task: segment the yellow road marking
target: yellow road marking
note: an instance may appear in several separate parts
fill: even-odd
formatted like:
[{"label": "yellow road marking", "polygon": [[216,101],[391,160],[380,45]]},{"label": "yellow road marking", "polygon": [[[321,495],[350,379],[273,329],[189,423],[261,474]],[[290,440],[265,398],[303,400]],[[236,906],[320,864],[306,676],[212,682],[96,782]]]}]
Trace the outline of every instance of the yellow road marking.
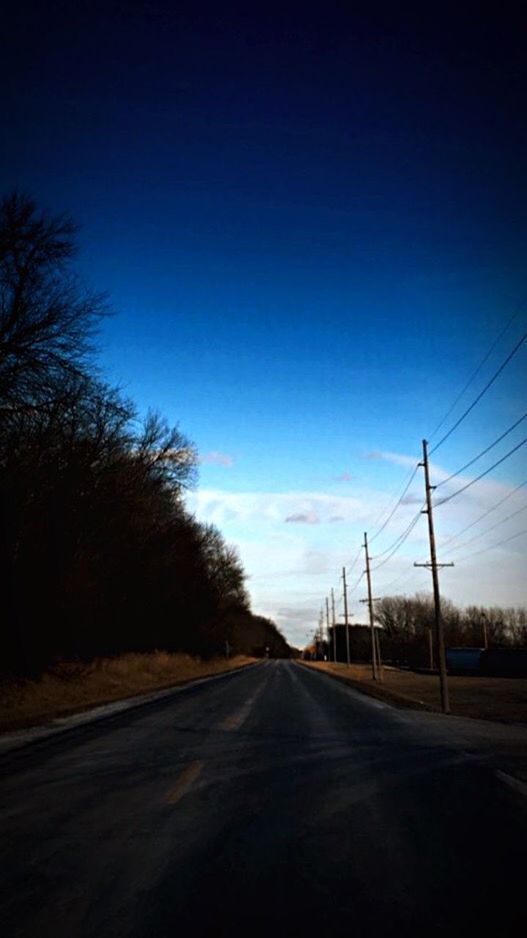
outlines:
[{"label": "yellow road marking", "polygon": [[238,729],[244,721],[248,715],[250,708],[248,708],[246,704],[237,712],[228,716],[220,725],[220,729],[229,731]]},{"label": "yellow road marking", "polygon": [[173,789],[171,789],[165,799],[167,803],[174,804],[180,801],[188,791],[200,775],[204,766],[203,761],[194,761],[187,766],[182,773]]},{"label": "yellow road marking", "polygon": [[245,702],[239,710],[225,718],[220,725],[220,728],[227,731],[239,729],[248,717],[255,702],[262,692],[264,685],[261,685],[255,693],[247,700]]}]

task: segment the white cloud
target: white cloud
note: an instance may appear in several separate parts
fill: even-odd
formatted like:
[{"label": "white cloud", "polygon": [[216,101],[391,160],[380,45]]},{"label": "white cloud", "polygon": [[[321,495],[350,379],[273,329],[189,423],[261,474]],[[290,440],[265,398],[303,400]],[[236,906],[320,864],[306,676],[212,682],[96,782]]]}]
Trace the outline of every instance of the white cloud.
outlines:
[{"label": "white cloud", "polygon": [[299,566],[299,573],[310,576],[310,577],[330,574],[332,570],[331,563],[331,554],[327,549],[321,548],[313,548],[306,550],[301,558],[301,562]]},{"label": "white cloud", "polygon": [[[316,626],[322,602],[332,586],[339,595],[342,565],[348,566],[350,590],[356,587],[349,601],[354,623],[362,621],[365,608],[357,602],[363,596],[364,578],[358,583],[363,567],[360,549],[365,529],[373,536],[397,500],[406,473],[399,471],[401,477],[389,492],[356,483],[352,495],[316,491],[256,492],[232,492],[210,488],[189,495],[189,506],[200,520],[216,522],[228,540],[238,545],[248,576],[254,610],[275,620],[291,643],[303,645]],[[525,536],[478,557],[472,555],[526,527],[525,516],[515,517],[485,535],[487,528],[526,504],[527,488],[514,493],[514,487],[484,479],[434,512],[439,561],[455,561],[455,567],[440,570],[441,593],[460,605],[470,603],[512,605],[525,604]],[[370,544],[373,560],[373,585],[375,593],[431,591],[431,576],[427,570],[413,567],[414,561],[426,561],[429,555],[426,515],[421,517],[400,550],[384,564],[388,550],[415,517],[424,498],[423,473],[418,473],[404,500],[379,536]],[[504,497],[509,496],[505,504],[450,544],[446,542]],[[438,488],[436,501],[463,486],[471,477],[457,477]],[[434,484],[447,480],[450,472],[434,464],[431,477]],[[453,549],[478,533],[483,536],[458,552]],[[402,456],[397,464],[406,466],[417,462]],[[356,556],[357,562],[352,572],[350,568]],[[283,524],[289,517],[297,522]]]},{"label": "white cloud", "polygon": [[285,522],[289,523],[317,524],[320,523],[320,519],[317,513],[313,511],[309,511],[304,513],[297,513],[289,516],[285,518]]},{"label": "white cloud", "polygon": [[411,467],[415,466],[417,461],[415,457],[411,457],[403,454],[394,453],[389,451],[372,451],[363,455],[363,458],[368,460],[379,461],[386,461],[396,465]]},{"label": "white cloud", "polygon": [[[371,510],[360,498],[341,495],[331,495],[319,492],[260,492],[248,493],[232,492],[216,489],[200,489],[189,498],[189,505],[200,517],[218,524],[224,523],[228,514],[230,520],[237,519],[244,522],[263,522],[267,523],[280,522],[298,516],[318,517],[321,523],[329,522],[332,517],[339,517],[347,521],[358,521],[368,516]],[[303,523],[317,523],[311,520]]]},{"label": "white cloud", "polygon": [[296,605],[294,606],[289,606],[281,607],[276,610],[276,614],[282,618],[289,620],[292,622],[305,622],[306,611]]},{"label": "white cloud", "polygon": [[211,451],[199,457],[199,461],[201,464],[216,465],[225,467],[229,467],[234,464],[234,460],[233,456],[217,451]]},{"label": "white cloud", "polygon": [[424,500],[424,493],[420,495],[416,494],[409,494],[402,498],[401,505],[413,505],[422,504]]}]

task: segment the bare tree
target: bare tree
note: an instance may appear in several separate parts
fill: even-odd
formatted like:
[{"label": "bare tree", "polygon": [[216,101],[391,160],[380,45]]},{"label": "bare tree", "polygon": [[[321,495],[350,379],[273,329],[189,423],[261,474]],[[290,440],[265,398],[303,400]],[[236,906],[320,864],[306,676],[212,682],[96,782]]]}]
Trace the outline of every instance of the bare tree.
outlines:
[{"label": "bare tree", "polygon": [[26,195],[14,192],[0,203],[0,408],[4,417],[19,407],[37,406],[50,392],[55,393],[58,379],[83,373],[96,326],[107,310],[102,295],[90,293],[83,289],[67,265],[75,251],[75,225],[65,216],[51,217],[39,212],[35,202]]},{"label": "bare tree", "polygon": [[70,270],[76,228],[68,218],[43,216],[29,197],[14,193],[0,204],[0,518],[0,588],[3,600],[3,625],[0,640],[0,669],[19,674],[37,673],[57,659],[156,648],[180,649],[204,655],[219,653],[226,638],[239,650],[271,648],[271,654],[287,653],[287,645],[272,623],[252,616],[240,557],[214,527],[202,525],[185,509],[183,494],[197,479],[196,447],[178,430],[152,411],[141,423],[133,404],[99,378],[92,355],[92,339],[105,307],[102,297],[85,292]]}]

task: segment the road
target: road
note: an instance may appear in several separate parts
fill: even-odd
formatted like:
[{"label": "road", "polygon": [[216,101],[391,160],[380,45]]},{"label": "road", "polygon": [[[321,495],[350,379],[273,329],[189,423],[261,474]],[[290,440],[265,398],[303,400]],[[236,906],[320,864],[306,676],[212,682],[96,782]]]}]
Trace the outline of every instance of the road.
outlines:
[{"label": "road", "polygon": [[527,767],[527,731],[394,709],[293,662],[270,661],[191,688],[178,695],[78,729],[4,757],[0,797],[2,860],[0,919],[5,936],[37,936],[162,938],[179,934],[285,936],[313,934],[371,936],[445,934],[446,928],[493,929],[502,936],[516,933],[524,916],[525,862],[527,855],[527,787],[513,778]]}]

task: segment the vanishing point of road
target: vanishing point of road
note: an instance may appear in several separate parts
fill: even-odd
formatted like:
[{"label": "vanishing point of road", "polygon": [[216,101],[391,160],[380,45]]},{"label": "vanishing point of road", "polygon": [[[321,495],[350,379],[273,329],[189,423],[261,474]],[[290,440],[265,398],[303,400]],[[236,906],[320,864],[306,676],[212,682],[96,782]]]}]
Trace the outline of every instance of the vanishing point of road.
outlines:
[{"label": "vanishing point of road", "polygon": [[527,822],[527,729],[400,710],[359,694],[329,677],[292,662],[270,661],[186,688],[173,696],[83,726],[3,756],[0,801],[2,856],[0,920],[4,936],[127,938],[190,936],[373,936],[495,933],[501,936],[520,933],[525,910]]}]

